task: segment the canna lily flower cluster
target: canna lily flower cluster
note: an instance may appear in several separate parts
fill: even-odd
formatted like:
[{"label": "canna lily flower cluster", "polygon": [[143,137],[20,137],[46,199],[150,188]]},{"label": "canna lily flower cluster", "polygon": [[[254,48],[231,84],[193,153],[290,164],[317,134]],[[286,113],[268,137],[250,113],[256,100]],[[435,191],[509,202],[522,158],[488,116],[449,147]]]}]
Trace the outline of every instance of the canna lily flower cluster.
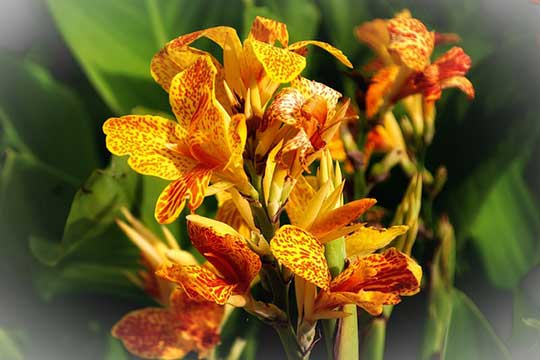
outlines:
[{"label": "canna lily flower cluster", "polygon": [[[352,119],[350,101],[329,86],[301,76],[309,58],[306,46],[314,45],[325,50],[346,67],[353,66],[341,51],[326,43],[310,40],[289,44],[286,24],[257,16],[247,38],[242,43],[234,29],[220,25],[172,39],[151,61],[151,73],[156,81],[168,94],[174,120],[152,115],[130,115],[108,119],[103,126],[107,147],[114,155],[129,156],[128,164],[137,172],[171,181],[156,200],[155,217],[159,223],[168,224],[178,219],[187,202],[191,214],[186,216],[188,234],[192,245],[206,260],[201,265],[167,236],[169,248],[129,215],[131,226],[119,221],[119,225],[142,251],[149,266],[145,276],[151,281],[161,307],[139,310],[126,315],[112,330],[134,354],[149,358],[180,358],[192,350],[205,358],[219,342],[219,332],[226,306],[240,307],[276,328],[289,358],[307,358],[315,342],[314,332],[319,320],[342,319],[351,314],[342,311],[343,306],[353,304],[373,315],[381,314],[384,305],[396,305],[402,297],[416,294],[420,289],[422,269],[411,257],[391,247],[393,239],[406,233],[408,228],[397,224],[387,229],[373,227],[359,221],[376,203],[375,199],[365,198],[346,202],[338,154],[342,149],[339,130],[343,123]],[[326,254],[329,244],[344,243],[341,265],[345,269],[333,275]],[[223,64],[211,54],[190,46],[203,36],[214,42],[223,50]],[[195,214],[207,196],[215,196],[219,203],[215,218]],[[294,287],[297,312],[291,310],[288,293]]]}]

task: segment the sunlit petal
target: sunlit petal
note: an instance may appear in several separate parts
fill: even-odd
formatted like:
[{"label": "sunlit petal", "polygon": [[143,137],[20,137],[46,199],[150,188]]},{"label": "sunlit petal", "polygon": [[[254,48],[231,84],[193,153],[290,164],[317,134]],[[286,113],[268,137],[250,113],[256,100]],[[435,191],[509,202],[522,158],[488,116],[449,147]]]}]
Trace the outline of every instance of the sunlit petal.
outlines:
[{"label": "sunlit petal", "polygon": [[288,36],[287,26],[283,23],[270,19],[258,16],[254,19],[249,35],[255,39],[269,44],[274,45],[275,41],[279,41],[283,47],[287,47],[289,35]]},{"label": "sunlit petal", "polygon": [[279,83],[286,83],[291,81],[299,75],[306,66],[306,59],[302,56],[286,49],[279,48],[257,40],[253,40],[251,43],[253,51],[257,59],[262,65],[269,78]]},{"label": "sunlit petal", "polygon": [[328,52],[347,67],[352,68],[353,66],[347,57],[343,53],[342,51],[338,49],[327,43],[319,41],[313,40],[307,40],[303,41],[300,41],[290,45],[288,49],[292,51],[305,49],[309,45],[313,45],[318,47]]},{"label": "sunlit petal", "polygon": [[386,246],[395,238],[403,234],[408,230],[408,226],[393,226],[388,229],[381,229],[367,226],[359,229],[345,238],[346,244],[346,253],[348,257],[363,256],[371,253]]},{"label": "sunlit petal", "polygon": [[390,40],[389,51],[398,58],[400,62],[412,70],[419,71],[423,70],[430,62],[430,57],[433,51],[434,45],[434,34],[428,31],[424,24],[417,19],[400,17],[389,20],[387,28],[390,36]]}]

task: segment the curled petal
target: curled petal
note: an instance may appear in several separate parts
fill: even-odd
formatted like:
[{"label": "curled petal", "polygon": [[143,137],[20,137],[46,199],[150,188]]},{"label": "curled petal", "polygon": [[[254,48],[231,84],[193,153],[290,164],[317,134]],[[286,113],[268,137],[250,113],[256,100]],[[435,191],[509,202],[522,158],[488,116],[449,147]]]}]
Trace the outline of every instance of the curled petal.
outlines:
[{"label": "curled petal", "polygon": [[471,82],[466,78],[462,76],[454,76],[441,81],[441,87],[442,89],[455,87],[459,89],[465,93],[469,99],[473,99],[475,96],[475,91],[473,86]]},{"label": "curled petal", "polygon": [[286,83],[291,81],[295,78],[302,72],[306,65],[306,60],[304,57],[286,49],[279,48],[256,40],[252,40],[251,45],[254,53],[257,59],[262,65],[266,73],[270,79],[279,83]]},{"label": "curled petal", "polygon": [[250,249],[245,240],[239,233],[227,224],[214,220],[196,215],[187,215],[188,225],[188,231],[191,240],[194,246],[220,273],[230,283],[237,284],[237,292],[242,293],[249,289],[250,284],[261,268],[261,262],[258,256]]},{"label": "curled petal", "polygon": [[277,121],[294,126],[300,121],[301,117],[301,112],[300,112],[302,105],[305,100],[304,97],[298,89],[292,87],[288,87],[279,92],[266,111],[264,116],[263,123],[265,128]]},{"label": "curled petal", "polygon": [[231,153],[228,140],[228,128],[230,120],[229,116],[215,98],[215,78],[218,71],[209,57],[200,57],[189,68],[179,74],[173,79],[170,90],[170,100],[171,106],[180,126],[188,132],[188,141],[191,153],[200,162],[210,165],[227,165]]},{"label": "curled petal", "polygon": [[172,314],[166,309],[156,308],[146,308],[139,310],[133,311],[124,316],[112,329],[112,335],[121,340],[126,348],[132,353],[142,358],[152,359],[156,358],[165,359],[174,359],[181,358],[193,349],[192,344],[188,341],[181,338]]},{"label": "curled petal", "polygon": [[390,66],[384,67],[375,74],[371,80],[366,96],[366,114],[368,118],[372,117],[379,111],[380,107],[384,105],[391,93],[395,82],[399,73],[399,67],[394,65]]},{"label": "curled petal", "polygon": [[188,205],[192,212],[201,205],[204,199],[205,193],[212,175],[213,170],[202,166],[198,165],[185,174],[177,180],[168,185],[161,193],[156,204],[155,213],[155,217],[158,222],[162,224],[168,224],[174,221],[180,214],[184,207],[186,199],[190,199]]},{"label": "curled petal", "polygon": [[383,310],[383,305],[394,305],[400,302],[400,297],[393,294],[371,291],[361,291],[357,293],[347,292],[321,292],[316,300],[315,309],[315,314],[327,312],[329,310],[334,309],[349,304],[355,304],[365,310],[370,314],[374,316],[380,315]]},{"label": "curled petal", "polygon": [[434,34],[428,31],[424,24],[418,20],[413,18],[406,18],[403,17],[391,19],[388,23],[388,31],[390,35],[390,39],[389,52],[395,55],[399,61],[409,68],[416,71],[421,71],[430,63],[430,59],[434,46]]},{"label": "curled petal", "polygon": [[156,275],[170,281],[180,285],[189,296],[196,299],[201,297],[208,301],[214,302],[223,306],[233,293],[236,285],[228,282],[219,276],[213,271],[204,266],[192,265],[187,265],[171,264],[162,267],[156,271]]},{"label": "curled petal", "polygon": [[140,116],[130,115],[124,117],[108,119],[103,126],[103,130],[106,135],[106,145],[110,152],[118,156],[130,155],[128,162],[133,169],[141,174],[157,176],[167,180],[175,180],[189,171],[195,166],[195,162],[185,154],[182,144],[186,136],[181,127],[173,121],[157,116]]},{"label": "curled petal", "polygon": [[348,257],[360,256],[364,256],[369,254],[388,245],[394,238],[403,234],[408,230],[408,226],[393,226],[388,229],[382,229],[371,227],[363,227],[357,230],[353,233],[345,238],[346,246],[346,252]]},{"label": "curled petal", "polygon": [[338,49],[327,43],[319,41],[311,40],[306,40],[304,41],[300,41],[290,45],[288,49],[292,51],[301,51],[309,45],[314,45],[328,52],[329,53],[346,66],[353,69],[353,66],[347,57],[343,53],[342,51]]},{"label": "curled petal", "polygon": [[339,99],[342,97],[342,94],[335,90],[321,83],[299,76],[299,77],[292,81],[291,85],[299,90],[306,99],[313,96],[319,96],[326,100],[328,111],[327,118],[332,118],[335,112],[335,109]]},{"label": "curled petal", "polygon": [[350,202],[345,205],[328,212],[322,217],[318,218],[313,224],[310,229],[310,232],[317,237],[321,237],[330,232],[336,230],[349,224],[356,220],[366,211],[376,203],[376,199],[364,198],[366,199],[361,199]]},{"label": "curled petal", "polygon": [[217,26],[193,32],[179,37],[171,41],[166,46],[171,49],[184,47],[190,44],[196,40],[205,37],[211,40],[223,48],[228,38],[236,38],[240,41],[237,34],[235,29],[231,27],[225,26]]},{"label": "curled petal", "polygon": [[441,79],[445,79],[451,77],[458,76],[462,76],[466,74],[470,68],[472,63],[471,58],[466,54],[462,48],[458,47],[453,47],[434,62],[434,65],[438,66]]},{"label": "curled petal", "polygon": [[309,233],[295,226],[289,225],[285,225],[278,230],[270,243],[271,251],[278,260],[295,274],[309,282],[314,284],[323,289],[328,289],[329,283],[329,272],[326,260],[324,254],[324,246],[314,237]]},{"label": "curled petal", "polygon": [[366,257],[360,258],[353,263],[333,280],[330,288],[331,292],[351,292],[356,293],[360,291],[376,291],[384,293],[389,293],[397,295],[415,295],[420,289],[420,283],[422,275],[422,269],[417,263],[406,255],[392,248],[380,254],[373,254]]},{"label": "curled petal", "polygon": [[288,36],[287,26],[283,23],[270,19],[258,16],[254,19],[249,35],[255,39],[259,41],[273,45],[277,39],[283,47],[287,47],[289,34]]}]

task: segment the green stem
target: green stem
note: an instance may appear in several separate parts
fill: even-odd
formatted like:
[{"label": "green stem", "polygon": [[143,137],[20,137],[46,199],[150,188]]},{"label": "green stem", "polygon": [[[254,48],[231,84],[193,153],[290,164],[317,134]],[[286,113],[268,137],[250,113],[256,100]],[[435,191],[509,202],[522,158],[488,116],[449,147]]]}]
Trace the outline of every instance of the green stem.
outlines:
[{"label": "green stem", "polygon": [[386,327],[387,319],[383,317],[374,318],[366,336],[365,342],[363,343],[363,347],[362,358],[368,360],[383,360],[384,356],[385,344]]},{"label": "green stem", "polygon": [[298,344],[296,336],[293,329],[290,324],[287,326],[276,326],[274,327],[277,332],[282,343],[284,349],[286,353],[288,360],[305,360],[309,359],[310,353],[302,353],[302,352]]}]

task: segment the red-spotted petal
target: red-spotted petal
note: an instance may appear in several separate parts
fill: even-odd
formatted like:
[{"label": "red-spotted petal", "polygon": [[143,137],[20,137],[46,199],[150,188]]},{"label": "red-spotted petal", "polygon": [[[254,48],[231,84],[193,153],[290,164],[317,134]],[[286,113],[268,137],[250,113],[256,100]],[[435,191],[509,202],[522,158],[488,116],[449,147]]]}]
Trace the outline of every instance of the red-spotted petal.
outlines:
[{"label": "red-spotted petal", "polygon": [[366,96],[366,114],[368,118],[373,117],[385,103],[388,99],[399,72],[399,67],[394,65],[390,66],[384,67],[375,74],[371,80]]},{"label": "red-spotted petal", "polygon": [[249,289],[250,284],[258,273],[261,267],[261,262],[258,255],[253,252],[247,244],[245,239],[235,230],[227,224],[211,219],[196,215],[190,215],[187,217],[188,223],[188,232],[193,245],[221,274],[227,282],[237,284],[237,292],[242,293]]},{"label": "red-spotted petal", "polygon": [[182,287],[188,295],[194,298],[198,298],[202,297],[208,301],[214,302],[223,306],[233,293],[237,284],[229,283],[213,271],[204,266],[190,265],[185,266],[177,264],[172,264],[161,267],[156,273],[156,275],[172,282],[176,283]]},{"label": "red-spotted petal", "polygon": [[342,97],[342,94],[335,90],[321,83],[301,77],[299,77],[292,81],[291,85],[300,91],[305,98],[308,98],[314,96],[318,96],[323,97],[327,104],[328,112],[327,117],[332,118],[335,112],[335,109],[339,99]]},{"label": "red-spotted petal", "polygon": [[313,45],[318,47],[328,52],[329,53],[346,66],[353,69],[353,66],[347,57],[343,53],[342,51],[338,49],[327,43],[319,41],[313,40],[306,40],[304,41],[300,41],[290,45],[288,49],[292,51],[301,51],[309,45]]},{"label": "red-spotted petal", "polygon": [[287,47],[289,34],[288,36],[287,26],[283,23],[270,19],[258,16],[254,19],[249,35],[255,39],[269,44],[274,45],[275,41],[279,41],[283,47]]},{"label": "red-spotted petal", "polygon": [[346,246],[346,252],[348,257],[360,256],[364,256],[369,254],[388,245],[390,242],[398,236],[402,235],[407,232],[408,228],[409,227],[401,225],[402,226],[393,226],[388,229],[382,229],[371,227],[363,227],[357,230],[345,238]]},{"label": "red-spotted petal", "polygon": [[286,211],[292,225],[299,224],[304,217],[306,210],[307,205],[308,205],[315,194],[315,190],[313,188],[308,182],[304,176],[300,176],[297,181],[290,195],[289,199],[286,204]]},{"label": "red-spotted petal", "polygon": [[265,128],[277,121],[290,125],[296,125],[301,119],[301,108],[304,101],[305,100],[301,93],[298,89],[292,87],[288,87],[280,91],[265,112],[264,119]]},{"label": "red-spotted petal", "polygon": [[274,255],[280,262],[294,273],[307,281],[314,284],[323,289],[328,289],[329,283],[329,272],[327,263],[324,254],[324,247],[314,236],[298,227],[290,225],[285,225],[278,230],[270,243],[271,250]]},{"label": "red-spotted petal", "polygon": [[286,49],[275,47],[266,43],[253,39],[250,43],[257,59],[262,65],[266,73],[270,79],[279,83],[286,83],[291,81],[295,78],[302,72],[306,65],[306,59],[302,56]]},{"label": "red-spotted petal", "polygon": [[409,68],[416,71],[421,71],[430,63],[430,59],[434,46],[434,34],[428,31],[424,24],[418,20],[413,18],[406,18],[402,17],[389,20],[387,28],[390,36],[389,52],[393,54],[400,62]]},{"label": "red-spotted petal", "polygon": [[168,309],[154,308],[146,308],[131,312],[124,316],[112,329],[112,335],[120,339],[128,350],[132,353],[142,358],[152,359],[156,358],[165,359],[176,359],[181,358],[193,349],[192,344],[188,341],[182,339],[177,328],[174,318]]},{"label": "red-spotted petal", "polygon": [[184,207],[186,199],[190,199],[188,205],[192,212],[201,205],[204,199],[205,193],[212,175],[212,170],[199,164],[177,180],[168,185],[161,193],[156,204],[155,213],[155,217],[158,222],[162,224],[168,224],[174,221],[180,214]]},{"label": "red-spotted petal", "polygon": [[128,162],[133,169],[141,174],[157,176],[169,180],[175,180],[191,170],[196,164],[186,153],[184,143],[186,135],[181,127],[173,121],[156,116],[142,116],[131,115],[123,117],[108,119],[103,126],[103,130],[106,135],[106,145],[111,153],[121,156],[130,155]]}]

